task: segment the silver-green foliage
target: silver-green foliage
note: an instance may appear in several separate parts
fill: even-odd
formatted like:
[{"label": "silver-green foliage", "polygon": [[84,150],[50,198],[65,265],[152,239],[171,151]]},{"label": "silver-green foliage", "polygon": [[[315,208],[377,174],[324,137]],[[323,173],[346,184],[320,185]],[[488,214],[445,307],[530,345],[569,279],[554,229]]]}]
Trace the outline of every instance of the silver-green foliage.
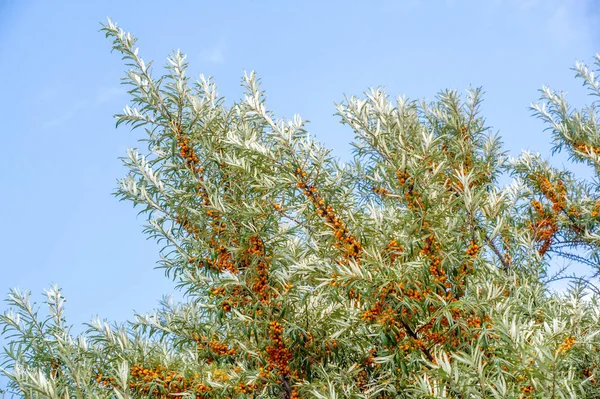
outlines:
[{"label": "silver-green foliage", "polygon": [[[126,326],[112,326],[96,319],[83,335],[73,336],[64,319],[64,299],[56,286],[47,291],[48,316],[40,316],[27,294],[13,289],[8,297],[9,311],[0,317],[7,343],[3,364],[12,391],[25,398],[127,398],[131,397],[264,398],[600,398],[598,337],[600,316],[597,289],[580,276],[548,275],[551,258],[584,263],[597,273],[600,205],[596,183],[588,183],[528,152],[516,159],[508,158],[480,115],[481,90],[471,90],[464,99],[452,90],[443,92],[431,103],[391,99],[380,89],[370,91],[362,98],[350,97],[337,106],[337,115],[355,132],[354,163],[342,164],[309,135],[300,116],[282,120],[267,110],[265,98],[254,72],[243,76],[244,99],[227,107],[210,79],[189,80],[185,56],[178,51],[169,57],[164,77],[152,76],[152,65],[139,57],[134,37],[110,22],[102,28],[130,69],[122,82],[128,86],[131,102],[116,121],[145,131],[146,149],[130,149],[123,161],[130,172],[120,181],[117,196],[134,204],[147,216],[146,233],[164,244],[160,264],[186,294],[185,303],[164,302],[154,314],[140,315]],[[589,163],[598,174],[600,139],[595,102],[579,112],[570,109],[564,95],[544,88],[542,102],[532,108],[551,128],[556,150],[567,150],[574,160]],[[577,75],[597,98],[599,82],[588,67],[577,64]],[[550,292],[549,281],[569,276],[574,283],[566,293]],[[513,183],[502,188],[497,182],[502,173],[513,173]]]}]

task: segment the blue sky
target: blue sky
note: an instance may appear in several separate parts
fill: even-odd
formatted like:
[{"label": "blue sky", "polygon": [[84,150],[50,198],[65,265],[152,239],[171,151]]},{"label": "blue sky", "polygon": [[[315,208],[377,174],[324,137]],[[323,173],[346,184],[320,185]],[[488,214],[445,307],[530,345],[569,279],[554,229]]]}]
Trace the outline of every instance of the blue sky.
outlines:
[{"label": "blue sky", "polygon": [[158,246],[142,234],[143,217],[135,218],[138,211],[110,196],[124,171],[118,159],[143,133],[114,127],[113,114],[121,111],[128,98],[119,83],[125,67],[98,29],[107,16],[139,37],[140,54],[160,67],[171,50],[179,48],[188,55],[192,75],[212,75],[229,102],[241,96],[240,80],[244,69],[257,71],[267,92],[269,106],[280,116],[298,114],[311,121],[312,133],[344,159],[349,159],[351,131],[337,122],[333,103],[342,101],[344,94],[360,94],[371,86],[384,86],[389,94],[431,99],[440,89],[483,86],[486,93],[483,109],[489,125],[501,134],[512,156],[527,148],[549,156],[549,138],[541,122],[531,117],[528,108],[543,84],[568,91],[573,104],[581,104],[587,99],[571,68],[576,60],[589,61],[600,48],[599,14],[592,1],[575,0],[403,1],[197,1],[168,3],[128,1],[77,2],[0,0],[0,55],[2,139],[0,250],[2,254],[0,292],[3,297],[12,286],[32,290],[36,298],[52,281],[60,285],[67,298],[67,320],[78,325],[95,315],[120,322],[132,317],[133,310],[144,313],[155,307],[162,295],[173,291],[174,284],[153,268],[158,257]]}]

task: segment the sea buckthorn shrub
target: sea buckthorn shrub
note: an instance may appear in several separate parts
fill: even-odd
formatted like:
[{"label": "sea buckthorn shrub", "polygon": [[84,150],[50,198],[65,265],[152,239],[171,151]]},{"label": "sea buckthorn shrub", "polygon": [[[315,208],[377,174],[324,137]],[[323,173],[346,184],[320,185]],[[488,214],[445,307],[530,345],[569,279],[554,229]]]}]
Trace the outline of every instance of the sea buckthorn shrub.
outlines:
[{"label": "sea buckthorn shrub", "polygon": [[[116,196],[137,206],[148,216],[147,232],[164,244],[160,264],[186,294],[183,303],[164,301],[154,314],[139,315],[127,325],[115,326],[95,319],[84,334],[73,336],[64,317],[64,299],[56,286],[47,291],[48,316],[40,315],[26,293],[13,289],[8,298],[10,309],[0,319],[7,342],[3,365],[13,393],[28,398],[420,398],[600,398],[600,312],[597,289],[586,276],[550,272],[557,259],[588,266],[592,275],[598,272],[600,201],[597,185],[528,152],[517,158],[507,157],[499,137],[491,133],[480,113],[481,89],[470,90],[465,98],[452,91],[441,92],[433,102],[393,101],[380,89],[368,91],[363,98],[351,97],[337,105],[337,115],[354,133],[354,162],[344,165],[309,135],[299,115],[289,120],[277,118],[269,110],[254,72],[243,76],[244,99],[227,106],[211,80],[203,77],[193,84],[187,76],[185,56],[178,51],[168,58],[165,76],[154,78],[151,66],[139,56],[135,38],[110,22],[102,29],[130,68],[124,80],[132,99],[116,122],[145,131],[146,150],[130,149],[124,162],[130,172],[121,180]],[[600,160],[600,136],[595,104],[581,110],[570,109],[563,94],[545,88],[534,112],[549,125],[557,150],[566,150],[575,162],[588,163],[598,175]],[[600,96],[600,84],[586,66],[577,64],[577,73],[594,95]],[[568,278],[572,284],[566,292],[551,291],[550,282]],[[512,175],[512,184],[499,185],[501,175]]]}]

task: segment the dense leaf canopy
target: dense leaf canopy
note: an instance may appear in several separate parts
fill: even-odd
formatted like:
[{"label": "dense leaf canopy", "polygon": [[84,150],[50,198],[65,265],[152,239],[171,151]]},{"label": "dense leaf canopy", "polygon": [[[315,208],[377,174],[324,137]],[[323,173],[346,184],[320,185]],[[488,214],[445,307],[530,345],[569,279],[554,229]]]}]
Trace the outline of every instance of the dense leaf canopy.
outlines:
[{"label": "dense leaf canopy", "polygon": [[[268,109],[254,72],[243,76],[244,99],[227,107],[210,78],[192,82],[186,75],[186,57],[177,51],[168,58],[165,76],[154,78],[151,65],[139,57],[135,38],[110,22],[102,28],[129,68],[124,80],[132,100],[116,120],[144,133],[145,149],[130,149],[123,161],[129,171],[116,192],[120,199],[130,201],[147,216],[146,232],[163,244],[160,265],[186,294],[184,303],[165,302],[154,314],[140,315],[123,327],[93,320],[85,334],[73,336],[64,318],[64,299],[56,286],[47,291],[48,316],[39,315],[26,293],[14,290],[9,295],[10,310],[0,318],[7,341],[4,369],[11,382],[9,390],[27,398],[505,398],[600,398],[598,290],[587,277],[548,272],[560,260],[587,265],[592,276],[598,274],[600,215],[599,186],[554,167],[540,156],[526,153],[515,159],[507,156],[498,137],[491,133],[480,113],[481,89],[470,90],[465,97],[445,90],[431,103],[389,98],[380,88],[337,104],[337,115],[354,133],[354,159],[350,164],[341,163],[308,134],[302,118],[278,119]],[[545,88],[533,112],[547,124],[557,150],[566,151],[574,161],[589,164],[596,176],[600,171],[600,133],[595,102],[580,111],[570,108],[563,94]],[[585,65],[577,64],[577,75],[596,98],[600,97],[600,83]],[[559,294],[549,289],[549,283],[564,278],[572,280],[570,289]],[[512,177],[511,184],[500,186],[500,177]]]}]

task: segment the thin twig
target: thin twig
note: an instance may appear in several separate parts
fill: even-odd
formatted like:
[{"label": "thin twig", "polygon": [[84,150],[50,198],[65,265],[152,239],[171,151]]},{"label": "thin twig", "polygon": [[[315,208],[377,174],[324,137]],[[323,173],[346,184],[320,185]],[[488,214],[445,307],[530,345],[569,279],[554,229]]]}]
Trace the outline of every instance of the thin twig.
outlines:
[{"label": "thin twig", "polygon": [[507,269],[511,266],[510,265],[499,250],[498,249],[486,233],[485,238],[485,240],[492,250],[495,253],[502,264],[504,270],[509,270]]}]

